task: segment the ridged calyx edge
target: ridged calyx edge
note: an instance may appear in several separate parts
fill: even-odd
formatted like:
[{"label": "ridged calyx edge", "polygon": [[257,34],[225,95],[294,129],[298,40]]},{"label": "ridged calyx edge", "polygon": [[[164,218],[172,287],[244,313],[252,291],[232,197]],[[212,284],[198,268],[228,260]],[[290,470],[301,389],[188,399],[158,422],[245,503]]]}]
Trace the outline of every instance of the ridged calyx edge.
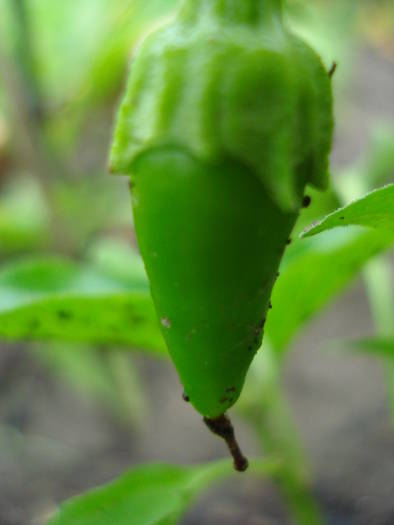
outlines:
[{"label": "ridged calyx edge", "polygon": [[[330,150],[333,124],[330,80],[319,58],[310,47],[289,32],[282,24],[280,6],[281,2],[274,0],[256,2],[249,0],[244,4],[270,5],[270,17],[265,10],[259,23],[246,23],[236,8],[241,3],[234,0],[190,0],[184,4],[174,22],[150,35],[142,44],[133,62],[127,93],[119,111],[110,163],[112,172],[130,174],[135,158],[148,149],[166,146],[184,148],[202,161],[215,164],[229,158],[241,163],[254,171],[282,209],[293,210],[299,207],[302,190],[307,183],[324,190],[328,183],[328,155]],[[207,11],[193,11],[197,5],[205,7]]]}]

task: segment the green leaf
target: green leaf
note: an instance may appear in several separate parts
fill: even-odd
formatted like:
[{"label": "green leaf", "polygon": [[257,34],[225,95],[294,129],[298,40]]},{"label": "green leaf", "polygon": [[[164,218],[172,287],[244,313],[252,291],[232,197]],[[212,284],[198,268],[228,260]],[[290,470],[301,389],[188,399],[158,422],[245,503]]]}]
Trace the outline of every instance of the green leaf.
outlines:
[{"label": "green leaf", "polygon": [[134,278],[127,281],[118,279],[88,265],[78,265],[70,261],[58,258],[46,258],[15,263],[0,270],[0,338],[11,340],[54,340],[89,343],[102,345],[115,344],[147,349],[163,354],[164,346],[145,275],[135,273]]},{"label": "green leaf", "polygon": [[33,250],[39,248],[48,244],[49,236],[48,210],[45,202],[35,181],[30,177],[20,177],[10,181],[2,187],[2,193],[0,201],[0,252],[3,254],[8,254],[20,251]]},{"label": "green leaf", "polygon": [[137,250],[130,246],[130,242],[112,237],[102,237],[93,244],[88,251],[88,257],[96,267],[115,278],[132,284],[136,279],[145,281],[147,279],[144,266],[142,259]]},{"label": "green leaf", "polygon": [[308,228],[302,235],[304,237],[309,237],[333,228],[351,225],[358,225],[373,228],[379,230],[386,230],[394,233],[394,184],[390,184],[374,191],[342,208],[339,209],[325,217],[324,219]]},{"label": "green leaf", "polygon": [[394,339],[390,338],[367,338],[361,340],[350,342],[350,347],[367,353],[373,355],[384,357],[394,358]]},{"label": "green leaf", "polygon": [[283,351],[297,331],[339,293],[344,289],[371,258],[387,249],[393,242],[392,235],[369,231],[360,233],[356,227],[348,230],[339,230],[324,233],[323,235],[300,242],[295,242],[288,251],[284,260],[278,281],[274,288],[272,299],[273,309],[269,314],[267,322],[267,333],[272,344],[277,351]]},{"label": "green leaf", "polygon": [[392,181],[394,172],[394,128],[392,124],[386,123],[379,123],[372,131],[371,144],[366,158],[360,167],[360,177],[367,182],[370,188],[382,185]]},{"label": "green leaf", "polygon": [[[233,474],[232,464],[228,461],[220,461],[204,465],[191,467],[186,467],[162,464],[145,465],[135,468],[108,485],[95,489],[62,505],[54,518],[49,521],[48,525],[174,525],[193,500],[202,490],[207,488],[213,483]],[[276,467],[274,462],[259,460],[255,460],[253,471],[264,474],[272,474]]]}]

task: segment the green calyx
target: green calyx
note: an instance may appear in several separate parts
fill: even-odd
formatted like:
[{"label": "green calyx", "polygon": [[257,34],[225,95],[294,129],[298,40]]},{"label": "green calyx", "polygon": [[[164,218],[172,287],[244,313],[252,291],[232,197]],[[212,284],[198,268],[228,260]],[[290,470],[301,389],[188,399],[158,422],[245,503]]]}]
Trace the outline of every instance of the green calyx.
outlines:
[{"label": "green calyx", "polygon": [[233,160],[243,165],[257,176],[272,199],[285,211],[298,210],[304,186],[308,183],[323,190],[328,184],[328,154],[330,149],[333,123],[330,79],[319,58],[306,44],[291,33],[282,22],[281,0],[186,0],[172,23],[151,34],[142,44],[135,58],[126,95],[120,109],[110,163],[113,173],[131,174],[134,162],[141,154],[157,147],[180,148],[206,164],[216,164]]}]

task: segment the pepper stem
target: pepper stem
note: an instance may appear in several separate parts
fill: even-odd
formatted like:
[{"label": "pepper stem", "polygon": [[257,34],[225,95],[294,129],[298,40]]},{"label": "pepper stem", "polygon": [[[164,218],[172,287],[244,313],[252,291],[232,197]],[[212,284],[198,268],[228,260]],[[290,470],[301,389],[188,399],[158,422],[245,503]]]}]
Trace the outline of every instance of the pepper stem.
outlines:
[{"label": "pepper stem", "polygon": [[190,21],[195,21],[206,16],[228,19],[233,22],[244,23],[250,23],[253,25],[259,24],[265,20],[270,20],[274,17],[281,17],[283,6],[283,0],[183,0],[181,8],[181,17]]},{"label": "pepper stem", "polygon": [[215,434],[224,439],[233,458],[234,466],[235,471],[244,472],[248,467],[248,460],[243,454],[235,437],[234,429],[230,419],[226,414],[220,416],[212,419],[204,417],[203,420],[209,429]]}]

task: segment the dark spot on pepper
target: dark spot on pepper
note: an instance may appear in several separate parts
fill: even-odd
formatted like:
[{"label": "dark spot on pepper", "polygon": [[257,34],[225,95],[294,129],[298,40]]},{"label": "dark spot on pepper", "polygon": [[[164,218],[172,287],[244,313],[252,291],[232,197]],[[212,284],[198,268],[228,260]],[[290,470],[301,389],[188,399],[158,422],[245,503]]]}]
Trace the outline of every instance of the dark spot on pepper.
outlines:
[{"label": "dark spot on pepper", "polygon": [[248,347],[248,351],[252,351],[253,349],[253,348],[250,344]]},{"label": "dark spot on pepper", "polygon": [[236,390],[235,386],[233,386],[228,388],[227,387],[226,392],[234,392],[235,394]]},{"label": "dark spot on pepper", "polygon": [[290,238],[289,238],[286,243],[288,245],[290,245],[292,243],[292,239]]},{"label": "dark spot on pepper", "polygon": [[57,313],[58,318],[64,321],[69,320],[72,318],[72,314],[69,312],[65,310],[58,310]]},{"label": "dark spot on pepper", "polygon": [[307,196],[304,196],[302,205],[303,207],[304,208],[308,208],[310,205],[312,200],[310,196],[309,195],[305,195]]},{"label": "dark spot on pepper", "polygon": [[220,404],[223,404],[227,402],[228,401],[230,401],[230,398],[226,396],[223,397],[219,400]]},{"label": "dark spot on pepper", "polygon": [[340,220],[344,220],[346,218],[344,216],[340,216],[339,218]]},{"label": "dark spot on pepper", "polygon": [[184,391],[182,395],[182,399],[186,402],[188,402],[186,403],[190,402],[190,398],[185,391]]},{"label": "dark spot on pepper", "polygon": [[40,321],[37,319],[33,319],[29,322],[28,327],[31,333],[37,330],[40,326]]},{"label": "dark spot on pepper", "polygon": [[145,321],[144,317],[135,312],[132,305],[126,305],[124,311],[124,317],[128,323],[139,324]]},{"label": "dark spot on pepper", "polygon": [[268,305],[268,308],[271,309],[273,308],[271,301],[270,301]]}]

